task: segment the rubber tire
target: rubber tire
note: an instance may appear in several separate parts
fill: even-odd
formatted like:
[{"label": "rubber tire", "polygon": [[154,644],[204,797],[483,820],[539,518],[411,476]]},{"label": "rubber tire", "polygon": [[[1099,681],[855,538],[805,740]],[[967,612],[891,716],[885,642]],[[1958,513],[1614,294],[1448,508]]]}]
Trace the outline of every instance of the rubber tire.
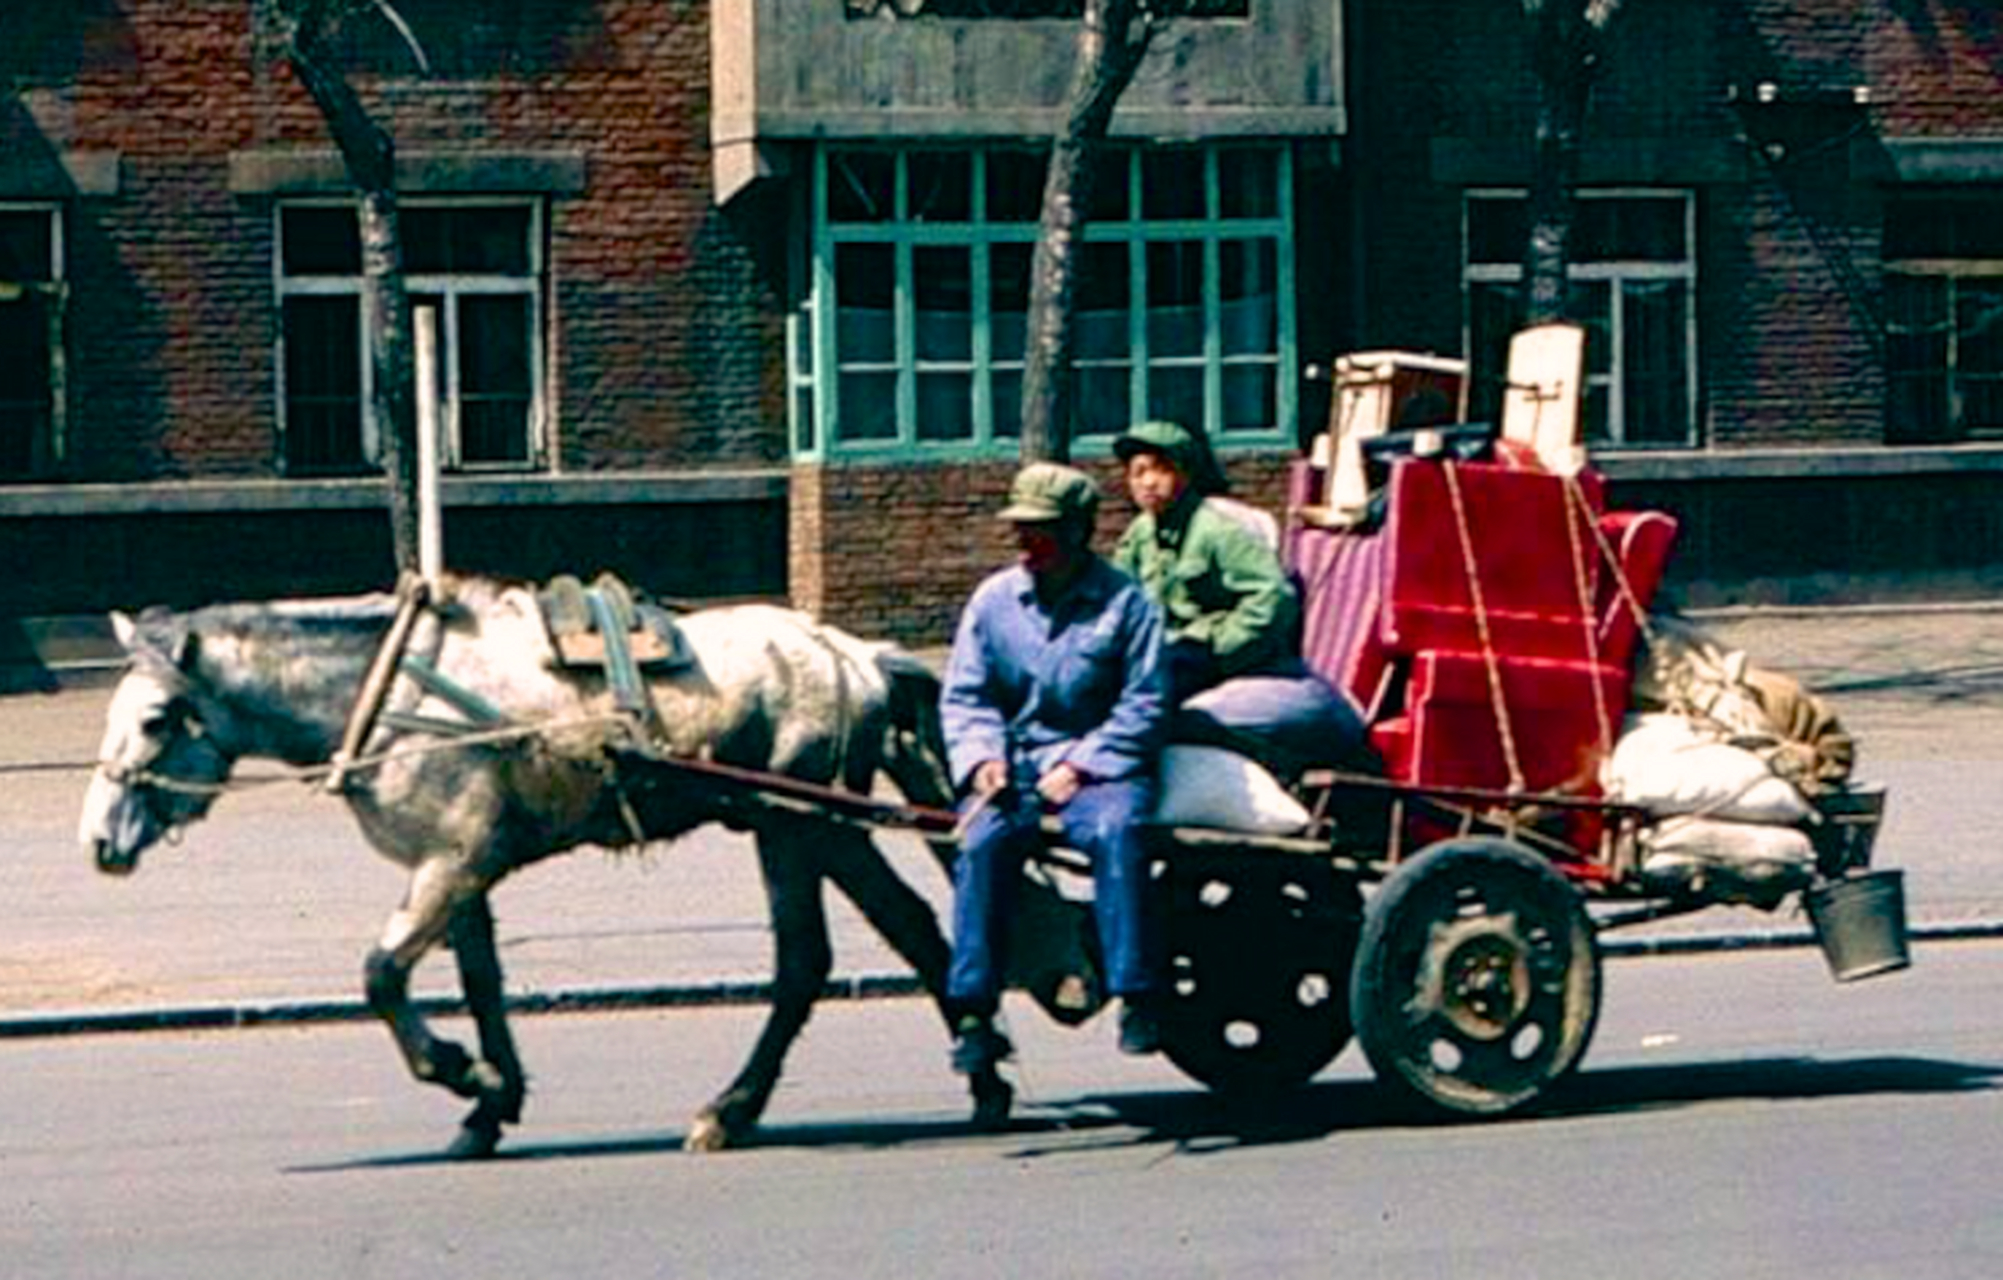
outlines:
[{"label": "rubber tire", "polygon": [[[1438,842],[1396,868],[1369,900],[1350,986],[1350,1003],[1357,1036],[1380,1082],[1396,1096],[1432,1117],[1501,1116],[1529,1107],[1577,1066],[1589,1043],[1600,1011],[1601,975],[1596,938],[1579,892],[1546,861],[1511,841],[1493,837],[1465,837]],[[1479,1003],[1471,1000],[1445,1013],[1449,1000],[1427,992],[1429,960],[1444,974],[1480,976],[1484,958],[1501,961],[1528,981],[1503,984],[1506,995],[1521,985],[1525,1008],[1469,1031],[1464,1023],[1483,1022]],[[1415,1017],[1429,1003],[1441,1007]]]}]

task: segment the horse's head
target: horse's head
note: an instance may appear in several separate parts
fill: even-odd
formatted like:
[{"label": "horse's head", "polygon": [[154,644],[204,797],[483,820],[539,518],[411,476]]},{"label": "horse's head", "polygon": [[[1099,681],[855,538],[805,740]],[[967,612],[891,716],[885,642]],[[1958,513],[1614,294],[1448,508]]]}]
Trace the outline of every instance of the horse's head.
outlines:
[{"label": "horse's head", "polygon": [[204,701],[192,676],[195,642],[184,624],[174,619],[137,623],[121,614],[113,614],[114,628],[131,664],[112,695],[95,771],[85,797],[78,837],[91,851],[100,871],[121,875],[134,871],[143,850],[207,813],[234,760],[217,742],[204,718]]}]

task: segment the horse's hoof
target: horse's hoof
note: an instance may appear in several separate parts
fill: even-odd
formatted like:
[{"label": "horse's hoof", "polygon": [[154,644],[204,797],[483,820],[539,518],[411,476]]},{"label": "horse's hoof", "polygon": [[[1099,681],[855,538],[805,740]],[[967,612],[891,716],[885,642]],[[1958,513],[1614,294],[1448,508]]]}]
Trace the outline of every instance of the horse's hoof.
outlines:
[{"label": "horse's hoof", "polygon": [[735,1145],[734,1135],[720,1117],[711,1112],[704,1112],[695,1118],[683,1143],[684,1151],[698,1154],[720,1152]]},{"label": "horse's hoof", "polygon": [[462,1125],[458,1134],[446,1150],[446,1158],[457,1161],[467,1161],[487,1159],[495,1154],[501,1138],[501,1130],[498,1124],[477,1123],[470,1121]]},{"label": "horse's hoof", "polygon": [[992,1071],[974,1079],[972,1085],[974,1108],[970,1124],[975,1131],[983,1133],[996,1133],[1006,1129],[1010,1120],[1015,1090],[998,1074]]}]

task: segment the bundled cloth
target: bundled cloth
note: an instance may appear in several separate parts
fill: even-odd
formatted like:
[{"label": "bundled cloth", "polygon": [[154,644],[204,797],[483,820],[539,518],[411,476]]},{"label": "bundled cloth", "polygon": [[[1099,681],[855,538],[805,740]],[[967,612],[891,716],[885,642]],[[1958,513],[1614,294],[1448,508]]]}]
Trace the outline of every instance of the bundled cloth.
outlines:
[{"label": "bundled cloth", "polygon": [[1760,755],[1774,772],[1810,797],[1842,789],[1855,768],[1856,745],[1826,701],[1792,677],[1753,663],[1744,652],[1730,648],[1685,618],[1657,615],[1649,619],[1645,652],[1638,661],[1631,699],[1636,710],[1670,712],[1709,727],[1730,742]]},{"label": "bundled cloth", "polygon": [[1775,772],[1769,757],[1734,741],[1715,723],[1667,711],[1632,715],[1602,770],[1602,783],[1608,799],[1639,807],[1656,819],[1639,834],[1642,876],[1657,889],[1770,908],[1811,878],[1816,853],[1803,825],[1816,820],[1816,809],[1795,783]]}]

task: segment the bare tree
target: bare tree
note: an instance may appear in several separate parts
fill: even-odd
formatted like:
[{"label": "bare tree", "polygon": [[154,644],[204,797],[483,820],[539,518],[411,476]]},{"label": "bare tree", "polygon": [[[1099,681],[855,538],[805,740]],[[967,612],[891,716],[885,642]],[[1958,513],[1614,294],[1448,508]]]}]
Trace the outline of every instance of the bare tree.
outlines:
[{"label": "bare tree", "polygon": [[1091,205],[1095,148],[1105,139],[1116,103],[1132,80],[1159,25],[1178,0],[1085,0],[1073,80],[1068,93],[1064,125],[1053,145],[1043,198],[1039,237],[1033,253],[1026,344],[1020,449],[1023,460],[1069,460],[1075,377],[1072,365],[1074,295],[1080,244]]},{"label": "bare tree", "polygon": [[1568,277],[1581,144],[1593,84],[1598,72],[1606,30],[1619,6],[1619,0],[1523,0],[1528,26],[1529,57],[1537,85],[1537,104],[1529,204],[1530,229],[1525,259],[1525,323],[1533,325],[1567,318]]},{"label": "bare tree", "polygon": [[287,60],[321,112],[359,196],[359,223],[364,283],[364,323],[370,338],[373,412],[381,430],[382,462],[388,482],[393,552],[399,571],[418,568],[416,409],[412,313],[403,271],[395,181],[395,145],[390,133],[376,121],[342,73],[331,64],[328,42],[343,22],[358,16],[374,16],[395,26],[423,68],[424,56],[403,18],[387,0],[257,0],[261,18],[281,37]]}]

